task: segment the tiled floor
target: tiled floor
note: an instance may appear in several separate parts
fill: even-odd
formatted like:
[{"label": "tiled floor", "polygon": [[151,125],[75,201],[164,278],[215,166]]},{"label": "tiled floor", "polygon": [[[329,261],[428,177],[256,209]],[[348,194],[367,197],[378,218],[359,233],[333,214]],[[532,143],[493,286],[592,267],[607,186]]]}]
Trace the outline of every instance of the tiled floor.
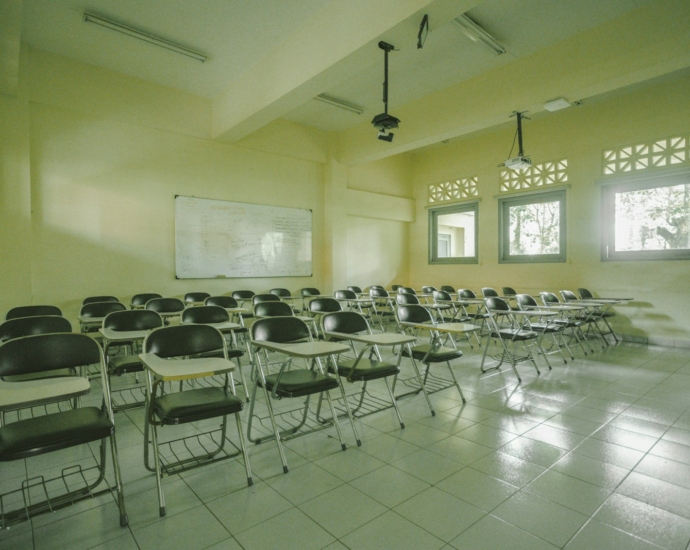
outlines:
[{"label": "tiled floor", "polygon": [[[0,548],[138,549],[256,549],[385,548],[530,549],[689,549],[690,534],[690,350],[620,344],[537,376],[529,366],[519,367],[524,380],[520,386],[509,369],[480,376],[476,351],[458,361],[455,369],[469,403],[463,406],[455,390],[446,390],[431,397],[438,414],[433,418],[420,395],[400,401],[406,428],[402,431],[390,409],[357,422],[364,444],[357,449],[349,426],[342,422],[349,449],[342,453],[331,429],[286,443],[290,472],[284,476],[274,442],[250,446],[255,485],[247,489],[243,466],[237,459],[164,479],[168,517],[159,519],[154,477],[142,467],[142,410],[116,414],[118,437],[130,526],[120,529],[116,506],[109,495],[40,517],[0,533]],[[91,455],[93,450],[86,446],[17,464],[0,464],[2,489],[43,467],[56,468]]]}]

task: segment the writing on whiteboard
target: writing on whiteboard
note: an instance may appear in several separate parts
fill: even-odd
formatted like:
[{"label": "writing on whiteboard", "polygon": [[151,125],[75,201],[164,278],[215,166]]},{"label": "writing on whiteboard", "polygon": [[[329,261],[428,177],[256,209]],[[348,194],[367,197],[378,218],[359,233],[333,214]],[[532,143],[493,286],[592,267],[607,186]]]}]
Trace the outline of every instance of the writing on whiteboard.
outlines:
[{"label": "writing on whiteboard", "polygon": [[259,205],[177,196],[175,209],[176,267],[177,278],[258,277],[307,276],[312,275],[312,214],[310,210]]}]

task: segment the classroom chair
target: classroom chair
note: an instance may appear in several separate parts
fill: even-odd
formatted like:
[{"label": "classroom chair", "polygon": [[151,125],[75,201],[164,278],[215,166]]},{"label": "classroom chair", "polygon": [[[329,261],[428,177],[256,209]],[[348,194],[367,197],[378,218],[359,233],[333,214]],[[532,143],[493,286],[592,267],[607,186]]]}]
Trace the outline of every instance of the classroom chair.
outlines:
[{"label": "classroom chair", "polygon": [[[145,339],[143,361],[146,369],[147,401],[144,429],[144,458],[146,468],[156,473],[160,516],[166,516],[166,507],[161,479],[163,474],[172,475],[221,460],[242,456],[248,485],[253,485],[251,469],[244,441],[240,414],[243,409],[243,400],[236,396],[232,375],[235,365],[227,359],[225,337],[215,328],[201,323],[160,328],[153,331]],[[215,418],[223,418],[220,427],[201,433],[196,433],[163,443],[159,441],[158,430],[166,427],[200,422]],[[213,376],[224,376],[223,387],[185,384],[180,381],[199,381]],[[227,417],[234,414],[238,433],[239,447],[227,438]],[[162,393],[163,384],[167,381],[179,381],[178,391],[170,391],[172,384]],[[223,349],[223,358],[198,356]],[[153,465],[151,465],[149,448],[153,449]],[[229,443],[233,449],[230,453],[225,449]]]},{"label": "classroom chair", "polygon": [[6,314],[5,319],[8,320],[24,317],[41,316],[62,316],[62,312],[58,307],[50,305],[33,305],[29,306],[21,306],[10,309]]},{"label": "classroom chair", "polygon": [[[343,452],[346,447],[330,393],[334,389],[339,389],[358,445],[361,445],[344,390],[338,378],[328,372],[328,363],[333,361],[332,355],[348,350],[346,346],[329,342],[313,342],[307,324],[294,317],[276,317],[260,319],[251,326],[252,343],[261,349],[254,355],[255,383],[251,400],[248,422],[248,439],[255,443],[275,438],[284,472],[289,472],[282,441],[305,435],[335,426]],[[257,391],[260,387],[263,391],[268,412],[274,435],[252,436]],[[311,396],[325,394],[332,415],[329,422],[316,420],[308,424]],[[297,409],[289,410],[281,409],[280,415],[274,412],[273,400],[283,400],[296,398],[304,404]],[[270,373],[269,349],[284,357],[278,371]],[[303,359],[310,363],[311,368],[298,368],[293,365],[295,359]]]},{"label": "classroom chair", "polygon": [[93,303],[102,302],[119,302],[118,298],[114,296],[92,296],[84,299],[81,305],[85,305]]},{"label": "classroom chair", "polygon": [[137,294],[132,297],[131,304],[131,309],[135,309],[144,308],[147,302],[152,299],[157,298],[161,298],[162,296],[156,293],[143,293],[141,294]]},{"label": "classroom chair", "polygon": [[[102,324],[104,354],[106,361],[106,371],[109,378],[114,411],[126,410],[143,406],[145,402],[145,389],[143,385],[131,386],[115,390],[112,389],[112,377],[120,377],[127,374],[135,374],[144,371],[144,366],[139,356],[140,346],[146,335],[145,331],[151,331],[164,325],[162,317],[155,311],[144,309],[129,310],[112,312],[105,317]],[[111,356],[111,350],[123,350],[121,354]]]},{"label": "classroom chair", "polygon": [[[517,363],[530,360],[539,376],[540,372],[532,352],[532,345],[538,345],[539,334],[523,324],[505,300],[499,297],[490,297],[485,299],[487,315],[487,321],[489,325],[489,334],[486,340],[480,368],[483,373],[495,369],[499,370],[504,361],[508,361],[519,382],[522,381],[517,369]],[[495,359],[496,365],[489,368],[484,367],[490,344],[492,340],[499,340],[502,351]],[[524,351],[524,355],[518,355],[519,345]]]},{"label": "classroom chair", "polygon": [[183,302],[188,305],[194,305],[203,304],[206,298],[209,298],[211,295],[205,292],[192,292],[185,294]]},{"label": "classroom chair", "polygon": [[[35,477],[32,481],[35,496],[41,493],[47,497],[44,501],[27,500],[25,482],[19,489],[0,495],[0,502],[9,504],[2,507],[2,527],[6,528],[14,523],[27,520],[39,514],[49,512],[84,499],[112,492],[113,486],[106,482],[102,491],[95,490],[106,480],[106,441],[110,439],[110,444],[115,482],[113,495],[118,506],[120,523],[123,527],[128,524],[117,452],[114,418],[109,392],[109,384],[101,348],[92,338],[81,334],[64,333],[27,336],[5,342],[0,348],[0,376],[4,379],[27,374],[49,375],[56,370],[67,369],[77,371],[88,365],[98,365],[102,376],[103,400],[101,407],[77,407],[57,412],[47,409],[44,414],[7,423],[0,427],[0,462],[16,461],[94,442],[100,441],[100,451],[96,453],[97,461],[95,476],[91,475],[92,468],[65,468],[56,478]],[[2,401],[2,413],[55,401],[57,399],[71,400],[90,391],[90,382],[86,378],[74,376],[16,382],[1,382],[11,389],[12,398]],[[15,508],[11,507],[12,502],[20,504]]]}]

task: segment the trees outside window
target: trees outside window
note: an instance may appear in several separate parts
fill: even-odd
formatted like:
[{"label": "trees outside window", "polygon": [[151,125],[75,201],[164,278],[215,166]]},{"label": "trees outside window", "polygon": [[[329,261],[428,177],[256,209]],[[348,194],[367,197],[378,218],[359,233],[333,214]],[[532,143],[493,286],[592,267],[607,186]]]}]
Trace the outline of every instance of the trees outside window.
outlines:
[{"label": "trees outside window", "polygon": [[518,197],[509,197],[499,200],[499,262],[504,263],[535,262],[565,262],[565,190],[558,190]]},{"label": "trees outside window", "polygon": [[611,260],[690,259],[690,174],[679,176],[672,176],[625,182],[605,186],[602,191],[602,259]]}]

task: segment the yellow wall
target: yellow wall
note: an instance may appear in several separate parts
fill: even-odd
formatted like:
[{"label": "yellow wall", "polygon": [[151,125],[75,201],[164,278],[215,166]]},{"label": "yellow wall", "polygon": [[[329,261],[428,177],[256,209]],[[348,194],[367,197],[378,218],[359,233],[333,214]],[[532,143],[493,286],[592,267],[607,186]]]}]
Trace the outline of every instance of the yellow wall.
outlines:
[{"label": "yellow wall", "polygon": [[[570,188],[567,192],[567,263],[518,265],[498,264],[498,171],[497,164],[503,161],[514,136],[514,121],[498,129],[417,153],[414,162],[414,192],[417,204],[417,221],[410,227],[410,281],[417,289],[422,285],[449,285],[477,290],[485,286],[495,287],[510,286],[527,293],[586,287],[603,296],[633,296],[637,300],[629,305],[619,307],[616,328],[626,334],[662,344],[690,346],[690,267],[688,261],[622,262],[600,262],[600,188],[594,182],[602,177],[602,151],[606,148],[621,146],[647,140],[688,134],[690,115],[690,77],[686,74],[622,95],[538,117],[524,125],[526,151],[535,163],[567,158]],[[479,175],[479,263],[475,265],[427,265],[427,184]]]},{"label": "yellow wall", "polygon": [[[301,287],[315,286],[327,292],[371,279],[388,283],[407,276],[407,222],[414,218],[409,159],[386,160],[348,173],[348,168],[336,162],[325,133],[280,120],[234,145],[210,140],[210,101],[34,49],[23,52],[21,88],[17,97],[0,96],[0,142],[2,209],[0,248],[3,286],[0,302],[1,312],[18,305],[44,303],[58,305],[73,322],[85,295],[112,294],[127,302],[134,293],[151,292],[180,297],[190,290],[222,295],[241,288],[262,291],[279,286],[298,292]],[[314,213],[313,277],[211,280],[176,280],[174,262],[174,198],[175,194],[312,209]],[[360,235],[363,227],[368,228],[367,250],[379,249],[378,264],[368,262],[364,278],[360,262],[348,262],[348,234]],[[326,224],[326,189],[337,187],[342,194]],[[337,266],[333,258],[343,258]]]}]

